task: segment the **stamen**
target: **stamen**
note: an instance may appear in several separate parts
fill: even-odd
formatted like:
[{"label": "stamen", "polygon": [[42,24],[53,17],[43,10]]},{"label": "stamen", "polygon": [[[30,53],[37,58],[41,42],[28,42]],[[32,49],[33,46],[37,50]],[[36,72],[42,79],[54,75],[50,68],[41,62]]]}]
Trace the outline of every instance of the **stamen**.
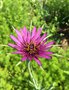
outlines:
[{"label": "stamen", "polygon": [[30,44],[29,48],[32,49],[34,49],[34,44]]},{"label": "stamen", "polygon": [[33,44],[28,44],[26,48],[24,49],[31,54],[34,54],[36,51],[36,46]]}]

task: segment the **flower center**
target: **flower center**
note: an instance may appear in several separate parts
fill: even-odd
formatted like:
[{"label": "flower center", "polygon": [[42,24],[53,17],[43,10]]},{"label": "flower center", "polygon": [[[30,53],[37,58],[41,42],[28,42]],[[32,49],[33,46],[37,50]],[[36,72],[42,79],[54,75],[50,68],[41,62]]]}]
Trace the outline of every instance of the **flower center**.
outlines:
[{"label": "flower center", "polygon": [[36,46],[33,44],[28,45],[30,44],[28,44],[26,48],[26,51],[30,53],[30,54],[34,54],[36,51]]},{"label": "flower center", "polygon": [[32,50],[34,49],[34,44],[30,44],[29,48]]}]

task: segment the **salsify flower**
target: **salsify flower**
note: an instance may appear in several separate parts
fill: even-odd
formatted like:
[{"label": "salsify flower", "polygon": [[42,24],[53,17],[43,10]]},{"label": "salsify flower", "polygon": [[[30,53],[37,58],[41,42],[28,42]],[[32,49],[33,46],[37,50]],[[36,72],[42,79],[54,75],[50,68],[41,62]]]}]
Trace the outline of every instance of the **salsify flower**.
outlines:
[{"label": "salsify flower", "polygon": [[22,57],[22,61],[28,60],[32,61],[33,59],[39,64],[37,65],[41,65],[41,61],[37,58],[43,57],[41,58],[51,59],[51,56],[52,52],[48,51],[51,47],[54,42],[52,41],[48,43],[46,43],[47,39],[46,38],[47,34],[45,33],[42,37],[41,34],[42,28],[39,28],[37,31],[35,26],[32,31],[33,32],[28,31],[25,26],[22,30],[21,28],[20,31],[16,29],[15,32],[16,30],[17,37],[16,37],[12,35],[10,35],[10,38],[16,43],[14,44],[9,43],[9,47],[10,45],[11,47],[16,49],[16,52],[12,52],[15,54],[20,54]]}]

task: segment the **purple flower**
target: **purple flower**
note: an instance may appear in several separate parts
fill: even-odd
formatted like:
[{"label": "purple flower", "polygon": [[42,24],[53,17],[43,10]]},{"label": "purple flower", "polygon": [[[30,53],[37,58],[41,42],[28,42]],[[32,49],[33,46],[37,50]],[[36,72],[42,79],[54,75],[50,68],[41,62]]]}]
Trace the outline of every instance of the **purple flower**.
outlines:
[{"label": "purple flower", "polygon": [[42,30],[42,28],[40,28],[37,30],[36,31],[36,27],[34,27],[32,32],[28,31],[25,26],[24,28],[19,31],[17,30],[15,30],[17,34],[17,37],[15,37],[12,35],[10,35],[10,38],[16,43],[14,44],[9,43],[9,47],[10,45],[11,47],[16,49],[16,52],[12,52],[15,54],[19,54],[22,55],[22,61],[28,60],[32,60],[33,58],[40,66],[41,64],[41,63],[39,59],[38,58],[42,57],[47,59],[51,59],[51,54],[53,53],[48,51],[51,47],[54,42],[52,41],[48,43],[46,43],[47,38],[46,40],[47,33],[46,35],[46,33],[42,36],[40,35]]}]

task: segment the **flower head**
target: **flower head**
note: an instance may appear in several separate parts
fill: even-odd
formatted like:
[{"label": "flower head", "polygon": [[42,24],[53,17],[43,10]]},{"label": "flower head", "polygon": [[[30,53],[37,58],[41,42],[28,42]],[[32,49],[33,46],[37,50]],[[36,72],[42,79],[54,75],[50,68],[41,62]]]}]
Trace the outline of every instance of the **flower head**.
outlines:
[{"label": "flower head", "polygon": [[39,28],[37,31],[35,26],[32,31],[33,32],[28,31],[25,26],[24,28],[19,31],[17,30],[15,30],[17,34],[17,37],[15,37],[12,35],[10,35],[10,38],[16,43],[14,44],[9,43],[9,47],[10,45],[11,47],[16,49],[16,53],[15,51],[14,54],[18,54],[22,55],[22,61],[28,60],[32,60],[33,58],[40,66],[41,64],[41,63],[39,59],[38,58],[42,57],[48,59],[52,58],[51,57],[52,52],[47,51],[51,48],[51,47],[54,42],[52,41],[48,43],[46,43],[46,38],[47,34],[46,33],[42,36],[40,35],[42,30],[42,28]]}]

